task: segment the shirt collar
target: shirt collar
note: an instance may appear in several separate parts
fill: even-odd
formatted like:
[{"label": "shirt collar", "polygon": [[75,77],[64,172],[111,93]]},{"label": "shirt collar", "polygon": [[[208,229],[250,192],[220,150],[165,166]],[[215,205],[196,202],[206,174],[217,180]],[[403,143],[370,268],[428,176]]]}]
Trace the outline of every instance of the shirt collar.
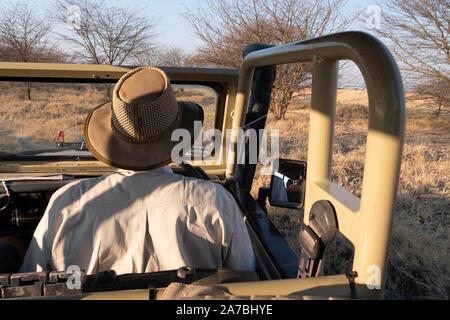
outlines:
[{"label": "shirt collar", "polygon": [[[167,165],[160,167],[144,172],[153,173],[173,173],[172,169]],[[115,172],[121,174],[125,176],[130,176],[136,173],[141,173],[141,171],[137,171],[122,169],[118,169],[113,172]]]}]

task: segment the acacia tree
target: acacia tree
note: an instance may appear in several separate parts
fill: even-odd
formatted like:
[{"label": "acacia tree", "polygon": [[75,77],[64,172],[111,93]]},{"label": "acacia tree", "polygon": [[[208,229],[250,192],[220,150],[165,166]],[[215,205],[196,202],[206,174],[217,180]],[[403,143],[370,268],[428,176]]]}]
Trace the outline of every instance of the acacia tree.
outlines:
[{"label": "acacia tree", "polygon": [[[156,35],[155,30],[158,20],[150,17],[141,15],[139,10],[128,9],[110,6],[104,0],[55,0],[52,12],[53,19],[61,24],[67,25],[66,31],[57,33],[62,39],[73,46],[76,58],[84,62],[96,64],[122,65],[126,63],[131,63],[143,55],[147,55],[152,51]],[[108,98],[111,94],[111,86],[107,86]]]},{"label": "acacia tree", "polygon": [[427,101],[429,101],[433,104],[437,105],[437,109],[436,114],[439,115],[443,107],[447,107],[450,106],[450,86],[448,82],[441,78],[437,78],[437,79],[431,82],[427,81],[427,82],[417,84],[414,88],[414,94],[410,97],[413,99],[421,99]]},{"label": "acacia tree", "polygon": [[[50,45],[48,41],[48,36],[51,30],[50,25],[42,19],[35,15],[32,10],[27,4],[20,3],[10,7],[3,6],[1,9],[0,22],[0,58],[2,61],[23,62],[46,62],[52,60],[61,60],[62,57],[55,47]],[[32,83],[24,83],[25,92],[28,99],[31,100]]]},{"label": "acacia tree", "polygon": [[[340,13],[340,8],[344,5],[345,0],[307,0],[303,1],[291,0],[203,0],[199,6],[192,9],[188,9],[184,16],[190,23],[203,44],[195,60],[197,65],[204,65],[239,68],[242,61],[242,51],[245,46],[251,43],[263,43],[277,45],[315,37],[331,32],[343,30],[355,17],[350,19],[343,17]],[[277,66],[277,78],[274,85],[271,108],[277,119],[283,118],[295,93],[308,85],[311,77],[311,66],[307,64],[291,64]]]},{"label": "acacia tree", "polygon": [[441,107],[449,107],[450,69],[450,5],[448,0],[391,0],[383,7],[383,24],[377,31],[378,35],[388,39],[393,43],[392,49],[397,59],[401,62],[400,67],[407,73],[416,93],[415,97],[434,101],[440,113]]},{"label": "acacia tree", "polygon": [[190,55],[188,54],[180,48],[175,46],[171,46],[166,48],[162,50],[161,51],[159,55],[160,57],[160,66],[177,67],[184,67],[188,66],[190,57]]},{"label": "acacia tree", "polygon": [[161,66],[172,67],[187,67],[191,65],[191,55],[185,52],[182,48],[175,46],[160,46],[156,47],[152,54],[147,55],[143,55],[134,60],[139,65]]}]

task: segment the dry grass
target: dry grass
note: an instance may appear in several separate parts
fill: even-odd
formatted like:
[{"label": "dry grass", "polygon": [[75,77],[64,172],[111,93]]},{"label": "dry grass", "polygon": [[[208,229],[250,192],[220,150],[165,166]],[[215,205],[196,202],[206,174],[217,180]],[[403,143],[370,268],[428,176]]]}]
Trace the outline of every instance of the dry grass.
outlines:
[{"label": "dry grass", "polygon": [[[10,152],[24,151],[37,149],[54,148],[56,139],[60,130],[64,130],[65,141],[77,142],[83,139],[83,125],[88,112],[96,106],[106,102],[104,89],[100,86],[84,85],[43,85],[35,84],[35,88],[32,92],[32,101],[27,100],[24,95],[20,84],[11,83],[3,86],[0,91],[0,123],[3,141],[5,137],[9,140],[0,142],[2,147],[1,151]],[[10,144],[10,140],[15,140],[14,144]]]},{"label": "dry grass", "polygon": [[[408,101],[407,127],[401,174],[388,267],[387,298],[416,298],[448,299],[450,290],[449,199],[450,162],[449,155],[450,127],[450,116],[447,112],[437,116],[425,111],[431,109],[420,101]],[[21,84],[3,84],[0,88],[0,151],[13,152],[33,149],[54,148],[58,130],[65,130],[65,141],[80,141],[85,117],[92,108],[106,101],[104,87],[88,85],[40,85],[41,89],[33,91],[33,100],[28,102],[23,95]],[[332,173],[333,180],[359,196],[361,191],[367,124],[367,93],[357,90],[339,90],[333,154]],[[307,148],[309,121],[309,99],[307,91],[289,109],[284,120],[277,121],[270,114],[267,121],[267,129],[279,128],[282,157],[307,161]],[[283,210],[269,207],[270,217],[295,250],[299,251],[297,236],[303,213],[293,210]],[[352,248],[342,235],[327,248],[325,272],[329,274],[342,272],[351,268]],[[195,102],[203,106],[205,111],[205,128],[212,128],[214,121],[214,96],[197,88],[176,92],[179,99]],[[269,186],[270,178],[256,173],[252,191],[255,197],[259,186]]]},{"label": "dry grass", "polygon": [[[408,101],[406,134],[401,173],[389,258],[386,298],[395,299],[449,299],[450,291],[450,251],[449,234],[450,192],[449,188],[450,174],[449,144],[450,140],[450,115],[446,113],[437,116],[429,112],[430,108],[425,109],[421,101]],[[367,94],[363,91],[339,90],[338,99],[332,169],[332,179],[359,197],[361,193],[368,116],[367,103]],[[268,119],[267,128],[278,128],[280,132],[281,156],[288,158],[306,160],[309,122],[308,103],[307,99],[301,99],[291,106],[284,120],[277,121],[270,115]],[[267,208],[271,218],[296,251],[299,251],[297,236],[303,212],[292,210],[272,208]],[[350,243],[341,235],[327,250],[325,270],[326,274],[339,273],[351,269],[352,249]],[[260,186],[269,186],[270,177],[257,175],[251,192],[255,197]]]},{"label": "dry grass", "polygon": [[[64,131],[65,142],[78,142],[83,140],[83,127],[87,114],[95,107],[108,101],[104,85],[70,84],[34,84],[31,101],[27,100],[23,92],[22,83],[3,83],[0,87],[0,152],[14,152],[55,148],[55,144],[59,131]],[[176,89],[176,94],[179,99],[200,104],[204,109],[205,115],[204,128],[212,128],[214,124],[214,95],[205,89],[189,88],[182,91]]]}]

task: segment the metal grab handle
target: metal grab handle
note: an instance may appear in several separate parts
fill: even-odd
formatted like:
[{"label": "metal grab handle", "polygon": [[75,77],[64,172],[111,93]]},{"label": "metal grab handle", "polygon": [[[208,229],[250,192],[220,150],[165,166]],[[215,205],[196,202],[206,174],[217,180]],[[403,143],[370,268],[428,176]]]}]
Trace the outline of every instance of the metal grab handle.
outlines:
[{"label": "metal grab handle", "polygon": [[[308,223],[309,212],[313,203],[319,200],[329,200],[335,208],[338,220],[339,229],[355,246],[353,270],[358,272],[357,284],[366,284],[373,281],[368,288],[382,288],[385,280],[386,257],[398,184],[406,116],[403,85],[397,64],[389,51],[382,42],[367,33],[359,32],[344,32],[257,51],[248,55],[241,64],[231,140],[232,145],[237,143],[237,131],[243,124],[254,69],[261,66],[310,61],[314,62],[308,152],[308,167],[305,206],[305,223]],[[337,86],[338,60],[351,59],[361,71],[367,88],[369,101],[369,124],[361,200],[346,190],[330,181],[331,161]],[[235,175],[236,152],[231,148],[227,164],[227,177],[231,178]],[[381,289],[358,293],[359,297],[377,298],[383,293]]]}]

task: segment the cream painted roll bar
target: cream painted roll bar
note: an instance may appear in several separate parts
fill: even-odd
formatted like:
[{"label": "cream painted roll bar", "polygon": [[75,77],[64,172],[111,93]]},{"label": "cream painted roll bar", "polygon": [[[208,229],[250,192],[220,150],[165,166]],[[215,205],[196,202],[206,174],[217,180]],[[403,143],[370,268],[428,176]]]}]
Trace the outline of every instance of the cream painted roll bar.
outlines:
[{"label": "cream painted roll bar", "polygon": [[[231,139],[232,145],[237,143],[237,132],[244,124],[253,74],[256,67],[299,62],[313,62],[313,73],[308,152],[308,167],[306,187],[304,221],[307,225],[311,205],[319,200],[329,200],[335,208],[339,229],[355,246],[353,269],[359,274],[355,281],[358,286],[358,297],[378,298],[382,295],[386,274],[386,259],[391,230],[393,212],[398,184],[405,124],[405,112],[404,92],[401,78],[396,62],[385,45],[371,35],[361,32],[344,32],[270,48],[251,53],[243,61],[240,72]],[[369,107],[369,120],[361,199],[334,183],[330,180],[337,86],[338,60],[353,60],[359,68],[364,78],[368,93]],[[232,147],[227,163],[227,178],[231,179],[235,176],[237,154]]]}]

